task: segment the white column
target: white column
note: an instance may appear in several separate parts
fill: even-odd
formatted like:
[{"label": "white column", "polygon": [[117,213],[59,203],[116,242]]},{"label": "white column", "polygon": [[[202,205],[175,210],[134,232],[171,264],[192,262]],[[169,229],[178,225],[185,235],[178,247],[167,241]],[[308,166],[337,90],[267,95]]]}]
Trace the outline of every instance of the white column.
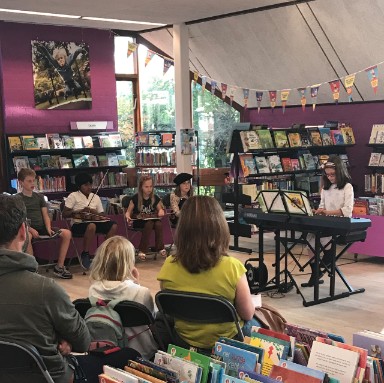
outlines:
[{"label": "white column", "polygon": [[189,42],[188,27],[184,24],[173,25],[173,46],[175,77],[175,113],[176,135],[176,153],[177,171],[178,173],[183,172],[192,173],[191,159],[191,155],[181,155],[180,132],[181,129],[192,129],[191,102],[191,85],[189,73]]}]

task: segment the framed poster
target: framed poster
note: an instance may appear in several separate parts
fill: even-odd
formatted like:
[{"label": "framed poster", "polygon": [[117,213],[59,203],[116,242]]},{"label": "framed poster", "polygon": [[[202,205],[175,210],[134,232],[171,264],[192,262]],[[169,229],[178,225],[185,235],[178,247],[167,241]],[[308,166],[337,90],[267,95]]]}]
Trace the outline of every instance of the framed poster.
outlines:
[{"label": "framed poster", "polygon": [[35,108],[40,110],[49,109],[91,109],[92,104],[90,71],[89,48],[86,43],[82,43],[55,41],[31,41],[32,47],[32,62],[34,86],[34,98]]}]

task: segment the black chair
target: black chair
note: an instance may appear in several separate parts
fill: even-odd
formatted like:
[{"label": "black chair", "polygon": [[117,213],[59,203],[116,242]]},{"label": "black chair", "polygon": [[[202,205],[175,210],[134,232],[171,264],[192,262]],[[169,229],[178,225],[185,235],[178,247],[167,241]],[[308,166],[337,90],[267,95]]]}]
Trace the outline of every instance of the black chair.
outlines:
[{"label": "black chair", "polygon": [[[159,342],[159,346],[164,350],[161,340],[158,340],[155,333],[154,322],[154,318],[152,314],[148,308],[144,305],[138,302],[130,301],[125,300],[118,303],[114,308],[114,309],[120,316],[123,327],[127,327],[148,326],[154,337]],[[84,318],[89,308],[93,307],[92,306],[88,298],[80,298],[73,301],[76,309],[79,313],[82,318]]]},{"label": "black chair", "polygon": [[177,340],[174,335],[173,324],[174,318],[185,321],[205,324],[216,323],[224,323],[231,322],[235,324],[238,332],[237,339],[243,341],[244,337],[235,307],[226,299],[220,296],[171,290],[162,290],[157,293],[155,297],[156,304],[159,310],[163,315],[165,324],[170,337],[173,342],[177,344]]},{"label": "black chair", "polygon": [[14,382],[23,383],[48,383],[55,383],[49,373],[41,356],[35,347],[27,343],[13,340],[0,339],[0,381],[10,383]]}]

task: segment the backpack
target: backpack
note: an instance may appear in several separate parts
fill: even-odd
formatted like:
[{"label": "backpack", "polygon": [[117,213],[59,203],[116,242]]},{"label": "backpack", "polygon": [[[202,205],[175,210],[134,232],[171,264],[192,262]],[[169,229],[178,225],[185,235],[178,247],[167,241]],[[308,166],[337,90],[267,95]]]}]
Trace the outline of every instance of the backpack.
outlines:
[{"label": "backpack", "polygon": [[91,336],[91,343],[90,350],[105,346],[117,346],[122,348],[127,346],[128,342],[128,338],[126,334],[119,314],[113,309],[119,302],[119,300],[106,300],[98,299],[94,297],[90,297],[90,302],[92,306],[87,312],[85,316],[85,321]]}]

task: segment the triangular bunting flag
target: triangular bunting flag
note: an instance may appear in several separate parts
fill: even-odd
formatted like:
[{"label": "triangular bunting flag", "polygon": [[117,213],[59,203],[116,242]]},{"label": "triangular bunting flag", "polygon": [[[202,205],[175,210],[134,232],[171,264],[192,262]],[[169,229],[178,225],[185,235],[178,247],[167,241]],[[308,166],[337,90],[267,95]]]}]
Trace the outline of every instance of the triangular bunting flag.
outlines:
[{"label": "triangular bunting flag", "polygon": [[199,75],[198,71],[194,71],[194,82],[196,83],[198,79]]},{"label": "triangular bunting flag", "polygon": [[165,75],[170,67],[173,65],[173,61],[168,59],[164,58],[163,75]]},{"label": "triangular bunting flag", "polygon": [[128,42],[128,44],[127,57],[128,57],[137,50],[138,44],[132,42]]},{"label": "triangular bunting flag", "polygon": [[147,66],[152,59],[155,54],[156,53],[150,50],[148,50],[147,53],[145,61],[145,67]]},{"label": "triangular bunting flag", "polygon": [[317,99],[319,89],[320,85],[320,84],[312,86],[311,85],[310,89],[312,101],[312,105],[313,111],[315,111]]},{"label": "triangular bunting flag", "polygon": [[211,94],[214,95],[215,95],[215,91],[217,86],[217,82],[213,80],[211,80]]},{"label": "triangular bunting flag", "polygon": [[207,78],[206,76],[202,76],[201,78],[202,82],[202,90],[204,93],[204,91],[206,87]]},{"label": "triangular bunting flag", "polygon": [[249,89],[245,88],[243,88],[244,103],[244,107],[247,108],[248,104],[249,93]]},{"label": "triangular bunting flag", "polygon": [[375,94],[376,94],[378,86],[378,69],[376,65],[372,67],[366,69],[366,72],[368,76],[370,82]]},{"label": "triangular bunting flag", "polygon": [[280,95],[281,97],[282,106],[283,114],[285,113],[285,109],[287,102],[289,96],[290,90],[282,90]]},{"label": "triangular bunting flag", "polygon": [[302,110],[305,111],[306,101],[306,90],[308,89],[304,88],[299,88],[296,90],[298,90],[301,100]]},{"label": "triangular bunting flag", "polygon": [[270,104],[272,109],[273,111],[276,105],[277,91],[273,90],[275,91],[269,91]]},{"label": "triangular bunting flag", "polygon": [[260,112],[261,104],[263,96],[263,91],[256,91],[256,96],[258,111],[259,114]]},{"label": "triangular bunting flag", "polygon": [[235,87],[231,87],[230,90],[230,103],[231,107],[233,102],[236,89]]},{"label": "triangular bunting flag", "polygon": [[223,83],[221,83],[221,90],[222,94],[222,98],[224,101],[226,96],[227,90],[227,84]]},{"label": "triangular bunting flag", "polygon": [[349,102],[352,102],[352,92],[355,79],[356,75],[357,74],[352,74],[350,75],[345,77],[344,81],[345,85],[345,87],[347,91]]},{"label": "triangular bunting flag", "polygon": [[329,83],[333,96],[333,98],[336,104],[337,104],[340,96],[340,80],[336,80],[329,82]]}]

